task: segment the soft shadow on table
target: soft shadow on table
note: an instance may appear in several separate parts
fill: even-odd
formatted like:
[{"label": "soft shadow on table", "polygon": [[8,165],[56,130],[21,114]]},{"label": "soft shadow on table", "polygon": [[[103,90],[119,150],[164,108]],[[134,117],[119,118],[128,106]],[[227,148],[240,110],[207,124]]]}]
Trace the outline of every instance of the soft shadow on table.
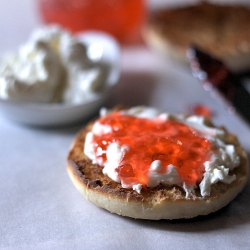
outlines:
[{"label": "soft shadow on table", "polygon": [[108,101],[107,104],[108,107],[111,108],[116,105],[122,104],[128,106],[145,105],[149,104],[152,95],[156,86],[155,87],[156,82],[154,78],[154,75],[149,72],[132,72],[126,73],[126,72],[121,75],[121,77],[119,83],[116,88],[113,94]]},{"label": "soft shadow on table", "polygon": [[[158,220],[160,221],[141,220],[127,219],[136,224],[140,226],[160,230],[172,231],[185,232],[203,232],[210,231],[223,230],[229,228],[233,229],[243,225],[250,223],[250,180],[249,178],[247,184],[243,190],[230,204],[218,211],[209,215],[205,216],[200,216],[192,219],[170,220]],[[250,160],[250,151],[247,156]]]},{"label": "soft shadow on table", "polygon": [[[86,125],[89,120],[84,120],[76,124],[67,125],[59,127],[57,125],[56,127],[52,126],[33,126],[22,124],[15,124],[15,125],[20,127],[23,129],[27,130],[40,131],[38,132],[43,133],[50,134],[48,133],[55,134],[74,135],[84,126]],[[97,115],[99,113],[96,113],[96,117]]]}]

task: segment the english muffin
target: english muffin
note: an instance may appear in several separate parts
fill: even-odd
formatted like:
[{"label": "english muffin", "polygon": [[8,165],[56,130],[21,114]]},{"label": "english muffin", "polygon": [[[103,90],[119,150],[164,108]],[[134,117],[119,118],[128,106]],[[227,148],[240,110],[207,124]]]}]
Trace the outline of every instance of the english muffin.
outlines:
[{"label": "english muffin", "polygon": [[191,218],[201,215],[206,215],[216,211],[225,206],[239,194],[247,182],[248,172],[248,162],[247,157],[236,136],[230,133],[223,127],[215,127],[207,117],[192,115],[170,114],[151,107],[139,106],[133,108],[109,111],[102,110],[100,118],[93,121],[79,131],[71,145],[67,160],[67,168],[69,175],[75,186],[90,202],[113,213],[133,218],[157,220],[162,219],[172,219]]},{"label": "english muffin", "polygon": [[201,2],[195,5],[158,9],[150,13],[147,21],[142,30],[142,35],[147,45],[160,52],[170,57],[182,62],[187,62],[186,55],[186,50],[190,45],[194,45],[199,48],[224,62],[232,71],[237,72],[249,70],[250,66],[250,9],[246,6],[236,4],[232,5],[218,4],[201,1]]}]

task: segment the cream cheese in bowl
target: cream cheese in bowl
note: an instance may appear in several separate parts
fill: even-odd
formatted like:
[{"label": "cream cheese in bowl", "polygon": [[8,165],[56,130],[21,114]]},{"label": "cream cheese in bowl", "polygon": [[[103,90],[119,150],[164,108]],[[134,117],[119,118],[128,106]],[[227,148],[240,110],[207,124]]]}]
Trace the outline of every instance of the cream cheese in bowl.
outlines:
[{"label": "cream cheese in bowl", "polygon": [[78,34],[74,36],[67,31],[57,26],[47,26],[32,33],[26,44],[20,47],[17,51],[2,58],[0,65],[0,109],[4,115],[13,120],[31,125],[62,125],[74,123],[88,117],[92,113],[98,110],[111,93],[113,87],[117,84],[120,74],[120,49],[118,43],[110,36],[104,33],[91,31]]}]

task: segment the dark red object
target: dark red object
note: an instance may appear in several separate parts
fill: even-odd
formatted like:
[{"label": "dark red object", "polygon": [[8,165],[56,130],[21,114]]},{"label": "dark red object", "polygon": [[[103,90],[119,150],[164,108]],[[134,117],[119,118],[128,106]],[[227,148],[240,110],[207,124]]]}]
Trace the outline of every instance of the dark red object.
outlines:
[{"label": "dark red object", "polygon": [[206,90],[216,90],[226,99],[229,104],[233,107],[250,123],[250,94],[243,84],[244,79],[250,77],[245,74],[238,75],[233,73],[219,60],[210,56],[210,55],[194,46],[191,46],[187,52],[187,56],[190,62],[191,69],[194,76],[200,80],[204,86]]}]

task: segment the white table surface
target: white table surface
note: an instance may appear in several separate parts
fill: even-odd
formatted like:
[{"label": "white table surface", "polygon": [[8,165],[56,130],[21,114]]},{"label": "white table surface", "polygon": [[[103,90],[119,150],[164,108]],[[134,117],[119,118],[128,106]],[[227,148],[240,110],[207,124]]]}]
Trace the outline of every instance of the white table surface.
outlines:
[{"label": "white table surface", "polygon": [[[170,221],[156,221],[136,220],[111,214],[91,204],[80,195],[71,182],[65,168],[68,149],[75,135],[84,123],[74,126],[65,128],[41,129],[22,126],[7,120],[0,115],[0,249],[140,249],[250,249],[250,185],[249,181],[243,192],[229,205],[218,212],[209,216],[190,220]],[[120,102],[127,105],[137,105],[144,104],[159,107],[172,112],[179,112],[186,111],[189,106],[199,103],[208,106],[213,112],[214,123],[218,125],[223,124],[232,132],[238,135],[239,139],[250,156],[250,126],[239,117],[235,115],[230,115],[222,104],[210,96],[191,75],[189,69],[170,61],[142,46],[122,48],[122,73],[120,82],[113,95],[107,103],[108,108]],[[34,2],[30,0],[0,0],[0,53],[16,48],[20,43],[25,42],[31,30],[40,24],[34,8]]]}]

